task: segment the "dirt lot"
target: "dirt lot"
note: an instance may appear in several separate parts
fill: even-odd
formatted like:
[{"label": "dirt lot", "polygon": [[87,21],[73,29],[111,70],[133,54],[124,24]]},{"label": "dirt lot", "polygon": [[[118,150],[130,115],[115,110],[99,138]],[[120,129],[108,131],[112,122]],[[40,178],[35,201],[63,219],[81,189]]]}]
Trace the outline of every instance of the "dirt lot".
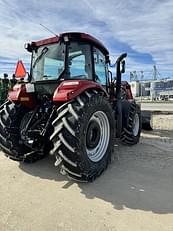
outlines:
[{"label": "dirt lot", "polygon": [[[86,184],[70,182],[64,177],[59,175],[53,164],[54,159],[50,157],[39,162],[29,165],[12,161],[8,159],[1,153],[0,158],[0,231],[43,231],[47,230],[52,231],[60,230],[65,231],[73,230],[78,231],[88,230],[99,231],[155,231],[173,231],[173,225],[173,130],[167,131],[153,130],[155,131],[142,133],[141,141],[138,145],[131,147],[119,145],[115,145],[115,153],[113,162],[105,173],[93,183]],[[159,121],[156,118],[156,125]]]}]

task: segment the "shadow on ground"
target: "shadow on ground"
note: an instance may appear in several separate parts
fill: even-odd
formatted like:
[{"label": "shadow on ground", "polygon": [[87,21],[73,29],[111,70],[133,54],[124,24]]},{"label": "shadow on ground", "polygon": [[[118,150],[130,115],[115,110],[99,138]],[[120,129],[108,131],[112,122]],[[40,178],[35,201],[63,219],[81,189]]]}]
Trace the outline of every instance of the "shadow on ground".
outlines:
[{"label": "shadow on ground", "polygon": [[[120,210],[126,208],[142,210],[160,214],[173,213],[173,156],[172,152],[159,149],[159,147],[154,147],[148,143],[144,142],[145,138],[142,137],[140,143],[132,147],[119,145],[115,147],[114,161],[109,167],[107,171],[93,183],[77,183],[82,193],[88,198],[98,198],[110,203],[111,203],[114,208]],[[57,181],[65,181],[63,189],[70,188],[71,184],[77,184],[71,180],[66,183],[67,178],[60,175],[54,165],[54,158],[50,155],[49,157],[39,162],[30,165],[22,163],[19,166],[21,169],[29,174],[42,178]]]}]

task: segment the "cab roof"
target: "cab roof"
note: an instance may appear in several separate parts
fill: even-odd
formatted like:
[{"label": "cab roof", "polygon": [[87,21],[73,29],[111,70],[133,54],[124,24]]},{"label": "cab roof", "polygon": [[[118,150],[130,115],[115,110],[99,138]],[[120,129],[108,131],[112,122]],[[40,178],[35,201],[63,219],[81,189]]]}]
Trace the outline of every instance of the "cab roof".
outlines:
[{"label": "cab roof", "polygon": [[107,49],[99,40],[88,34],[79,32],[67,32],[56,36],[49,38],[33,42],[32,43],[33,46],[39,47],[45,45],[57,43],[61,40],[66,36],[68,37],[69,41],[82,41],[87,42],[95,46],[101,50],[105,55],[109,55],[109,51]]}]

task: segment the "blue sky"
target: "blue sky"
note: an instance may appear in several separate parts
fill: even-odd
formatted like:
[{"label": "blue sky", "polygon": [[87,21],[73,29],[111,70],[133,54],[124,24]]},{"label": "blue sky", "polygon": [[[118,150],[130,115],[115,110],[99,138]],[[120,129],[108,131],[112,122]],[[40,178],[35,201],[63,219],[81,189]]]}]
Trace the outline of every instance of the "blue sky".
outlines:
[{"label": "blue sky", "polygon": [[39,25],[40,23],[49,28],[57,34],[66,31],[79,31],[89,33],[101,40],[109,50],[112,62],[114,62],[120,53],[125,52],[129,53],[126,62],[126,75],[129,76],[129,72],[136,70],[139,76],[140,71],[144,71],[145,78],[151,78],[152,70],[152,65],[156,65],[162,77],[169,76],[173,78],[173,26],[172,22],[173,18],[173,0],[145,0],[141,1],[137,0],[65,0],[27,0],[23,1],[15,0],[0,0],[0,75],[5,72],[10,74],[14,73],[17,60],[21,58],[29,69],[30,56],[24,48],[24,43],[53,36]]}]

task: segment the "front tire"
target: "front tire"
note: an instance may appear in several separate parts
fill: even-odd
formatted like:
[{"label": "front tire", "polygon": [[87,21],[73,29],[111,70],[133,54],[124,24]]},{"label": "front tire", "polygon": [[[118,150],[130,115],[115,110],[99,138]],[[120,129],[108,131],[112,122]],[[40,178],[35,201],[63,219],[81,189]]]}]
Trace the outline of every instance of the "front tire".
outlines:
[{"label": "front tire", "polygon": [[111,159],[111,156],[113,144],[113,133],[114,123],[112,110],[108,101],[96,91],[86,91],[70,102],[63,105],[61,108],[57,109],[57,116],[53,123],[54,131],[50,138],[53,144],[53,148],[50,154],[54,154],[56,158],[55,165],[60,165],[60,173],[66,174],[71,178],[81,181],[92,181],[102,173],[106,168]]},{"label": "front tire", "polygon": [[141,115],[142,121],[142,129],[150,131],[153,130],[153,122],[152,124],[153,120],[153,117],[152,112],[148,111],[142,111]]},{"label": "front tire", "polygon": [[133,145],[138,143],[140,138],[141,130],[141,113],[140,106],[135,103],[135,101],[129,102],[128,101],[124,103],[123,107],[123,126],[121,135],[120,139],[123,144]]}]

